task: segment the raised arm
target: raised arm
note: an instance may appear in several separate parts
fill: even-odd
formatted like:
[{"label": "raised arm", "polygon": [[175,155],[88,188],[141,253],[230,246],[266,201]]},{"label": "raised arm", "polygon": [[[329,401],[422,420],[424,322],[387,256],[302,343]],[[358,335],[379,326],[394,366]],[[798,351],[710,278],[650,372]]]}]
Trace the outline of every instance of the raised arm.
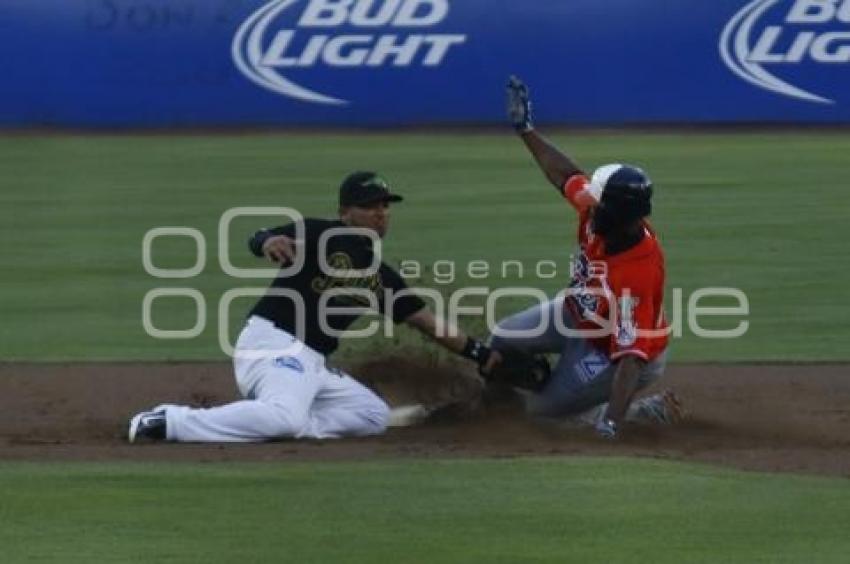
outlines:
[{"label": "raised arm", "polygon": [[576,174],[583,174],[582,170],[576,165],[572,159],[547,140],[535,130],[532,122],[531,105],[528,87],[517,77],[511,76],[507,85],[507,107],[508,115],[512,125],[546,177],[555,188],[561,193],[566,180]]}]

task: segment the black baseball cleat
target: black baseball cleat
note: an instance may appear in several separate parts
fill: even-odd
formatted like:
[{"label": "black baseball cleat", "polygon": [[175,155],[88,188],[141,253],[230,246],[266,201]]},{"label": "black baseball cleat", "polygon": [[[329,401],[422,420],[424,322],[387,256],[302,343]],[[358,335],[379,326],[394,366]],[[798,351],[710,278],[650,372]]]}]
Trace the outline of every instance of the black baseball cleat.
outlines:
[{"label": "black baseball cleat", "polygon": [[166,414],[165,409],[157,408],[156,409],[139,413],[132,418],[129,425],[128,436],[128,442],[133,443],[140,439],[146,439],[156,441],[161,441],[166,439]]}]

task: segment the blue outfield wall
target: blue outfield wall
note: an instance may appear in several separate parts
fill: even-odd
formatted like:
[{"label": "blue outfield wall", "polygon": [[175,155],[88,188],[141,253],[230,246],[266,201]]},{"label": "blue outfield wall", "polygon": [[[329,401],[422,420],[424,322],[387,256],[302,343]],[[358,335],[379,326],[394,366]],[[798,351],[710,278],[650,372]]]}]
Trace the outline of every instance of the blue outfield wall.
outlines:
[{"label": "blue outfield wall", "polygon": [[850,123],[850,0],[157,0],[1,0],[0,29],[3,39],[0,126],[143,127],[256,125],[394,125],[504,123],[503,83],[511,72],[522,76],[531,86],[539,122],[587,124],[759,122]]}]

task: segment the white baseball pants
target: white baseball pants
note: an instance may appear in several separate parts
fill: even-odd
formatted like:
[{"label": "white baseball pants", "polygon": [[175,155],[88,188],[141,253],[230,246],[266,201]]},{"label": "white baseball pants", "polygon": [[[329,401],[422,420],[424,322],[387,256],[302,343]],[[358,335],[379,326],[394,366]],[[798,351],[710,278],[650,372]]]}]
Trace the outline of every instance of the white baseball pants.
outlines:
[{"label": "white baseball pants", "polygon": [[166,405],[167,439],[182,442],[256,442],[279,438],[315,438],[320,439],[379,434],[385,431],[389,414],[388,405],[370,390],[346,374],[328,370],[325,365],[325,357],[265,319],[252,316],[238,338],[234,358],[234,368],[237,385],[244,400],[208,409],[196,409],[184,406]]}]

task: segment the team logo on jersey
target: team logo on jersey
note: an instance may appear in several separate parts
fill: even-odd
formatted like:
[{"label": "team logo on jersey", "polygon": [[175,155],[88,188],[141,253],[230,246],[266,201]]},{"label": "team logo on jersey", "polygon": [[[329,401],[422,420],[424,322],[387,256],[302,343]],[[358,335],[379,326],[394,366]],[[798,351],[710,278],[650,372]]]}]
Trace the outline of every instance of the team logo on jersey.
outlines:
[{"label": "team logo on jersey", "polygon": [[296,83],[292,77],[297,74],[308,75],[310,70],[320,68],[346,70],[391,68],[400,70],[411,67],[438,68],[467,38],[464,34],[435,33],[433,29],[447,18],[450,6],[447,0],[271,0],[248,17],[238,29],[231,46],[232,57],[238,70],[257,85],[291,98],[317,104],[343,105],[350,102],[335,95],[326,94]]},{"label": "team logo on jersey", "polygon": [[622,323],[618,328],[617,337],[617,343],[619,347],[628,347],[633,345],[636,341],[636,327],[631,324],[627,325]]},{"label": "team logo on jersey", "polygon": [[618,347],[628,347],[634,344],[637,339],[637,325],[634,319],[634,312],[640,299],[626,295],[618,299],[619,308],[618,323],[616,339]]},{"label": "team logo on jersey", "polygon": [[608,270],[608,266],[606,262],[597,260],[592,261],[588,259],[586,254],[582,249],[577,258],[572,257],[570,263],[570,269],[572,280],[579,282],[583,282],[593,278],[603,279],[607,277]]},{"label": "team logo on jersey", "polygon": [[760,88],[805,101],[828,104],[834,104],[834,100],[791,84],[790,80],[777,77],[776,73],[800,74],[799,70],[804,64],[810,76],[813,64],[822,68],[839,70],[850,62],[850,0],[754,0],[735,14],[722,31],[719,46],[722,60],[731,71],[744,80]]},{"label": "team logo on jersey", "polygon": [[[607,294],[607,264],[603,261],[590,261],[586,254],[582,251],[575,260],[571,261],[572,280],[570,286],[571,291],[570,295],[573,299],[582,317],[589,320],[595,317],[600,308],[600,298]],[[592,279],[599,282],[598,286],[591,284]]]},{"label": "team logo on jersey", "polygon": [[[338,277],[321,274],[315,277],[310,284],[313,291],[320,294],[325,291],[332,288],[343,288],[366,289],[376,294],[380,299],[383,289],[383,285],[379,273],[376,272],[370,275],[362,277],[352,276]],[[346,272],[356,270],[351,256],[344,252],[339,251],[330,254],[327,259],[328,266],[334,271]],[[340,293],[334,299],[344,303],[368,307],[371,303],[367,297],[356,293],[348,294]]]},{"label": "team logo on jersey", "polygon": [[289,356],[282,356],[274,358],[273,362],[275,367],[285,369],[289,369],[299,373],[304,373],[304,369],[303,365],[299,359],[295,357]]},{"label": "team logo on jersey", "polygon": [[573,287],[575,291],[573,295],[581,313],[583,318],[588,318],[596,314],[599,309],[599,297],[593,293],[587,291],[587,285],[583,283],[579,283]]}]

